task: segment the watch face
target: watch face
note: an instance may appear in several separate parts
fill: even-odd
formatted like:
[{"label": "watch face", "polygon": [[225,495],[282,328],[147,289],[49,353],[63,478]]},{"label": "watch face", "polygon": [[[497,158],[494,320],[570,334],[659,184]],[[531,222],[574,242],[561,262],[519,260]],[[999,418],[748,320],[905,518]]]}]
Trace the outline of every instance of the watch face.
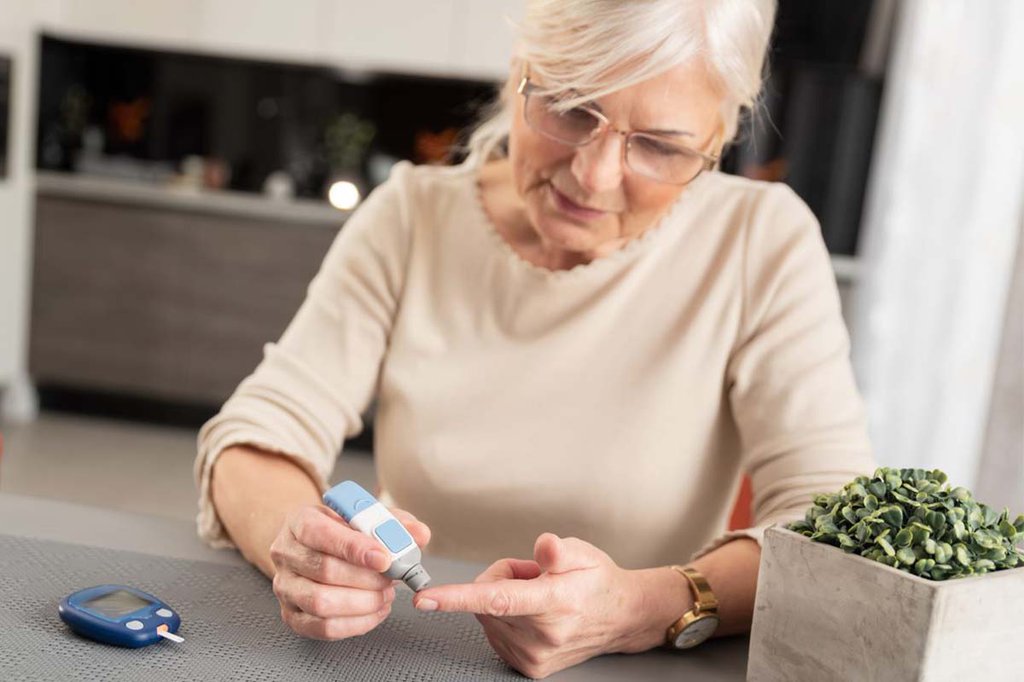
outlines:
[{"label": "watch face", "polygon": [[719,623],[719,619],[715,616],[710,615],[699,619],[689,625],[680,632],[677,636],[674,643],[675,647],[679,649],[686,649],[697,645],[709,638],[713,634]]}]

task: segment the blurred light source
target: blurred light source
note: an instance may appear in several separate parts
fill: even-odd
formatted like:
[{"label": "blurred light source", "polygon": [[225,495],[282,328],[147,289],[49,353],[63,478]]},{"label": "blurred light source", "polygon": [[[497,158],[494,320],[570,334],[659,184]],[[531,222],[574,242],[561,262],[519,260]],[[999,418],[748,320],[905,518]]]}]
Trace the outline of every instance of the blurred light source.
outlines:
[{"label": "blurred light source", "polygon": [[336,208],[343,210],[351,210],[359,203],[361,198],[359,190],[354,183],[347,181],[337,181],[332,184],[329,189],[328,196],[329,202]]}]

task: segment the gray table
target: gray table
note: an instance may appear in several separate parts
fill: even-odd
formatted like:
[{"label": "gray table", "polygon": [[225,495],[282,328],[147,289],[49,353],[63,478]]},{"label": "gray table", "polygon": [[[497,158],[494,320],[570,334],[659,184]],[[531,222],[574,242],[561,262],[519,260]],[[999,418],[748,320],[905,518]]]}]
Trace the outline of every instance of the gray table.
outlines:
[{"label": "gray table", "polygon": [[[0,494],[0,579],[9,591],[21,575],[17,594],[0,603],[0,650],[0,678],[47,676],[60,664],[70,677],[89,679],[126,679],[139,673],[131,668],[146,656],[153,667],[150,676],[161,679],[207,677],[250,679],[254,670],[269,678],[315,679],[329,676],[335,679],[514,679],[518,677],[493,655],[472,617],[464,614],[421,614],[412,609],[408,594],[396,601],[394,613],[382,627],[359,639],[330,643],[313,642],[293,635],[280,623],[269,584],[235,552],[211,550],[198,542],[191,523],[150,516],[131,514],[36,498]],[[188,651],[161,644],[134,652],[87,642],[72,635],[57,618],[56,603],[63,594],[85,586],[79,581],[128,581],[133,570],[144,573],[135,583],[181,605]],[[641,655],[601,657],[548,678],[554,680],[684,679],[690,681],[743,680],[746,668],[747,638],[716,639],[688,653],[653,651]],[[437,583],[471,580],[482,566],[430,557],[430,570]]]}]

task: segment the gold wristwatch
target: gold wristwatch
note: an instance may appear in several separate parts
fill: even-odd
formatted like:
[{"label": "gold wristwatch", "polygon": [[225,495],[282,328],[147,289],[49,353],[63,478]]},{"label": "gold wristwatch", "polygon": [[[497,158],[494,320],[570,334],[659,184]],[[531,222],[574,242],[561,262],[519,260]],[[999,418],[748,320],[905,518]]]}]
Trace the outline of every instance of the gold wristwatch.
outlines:
[{"label": "gold wristwatch", "polygon": [[694,607],[681,616],[667,631],[665,646],[670,649],[688,649],[696,646],[712,636],[719,623],[718,603],[706,579],[699,572],[692,568],[674,565],[670,567],[680,573],[687,581],[694,595]]}]

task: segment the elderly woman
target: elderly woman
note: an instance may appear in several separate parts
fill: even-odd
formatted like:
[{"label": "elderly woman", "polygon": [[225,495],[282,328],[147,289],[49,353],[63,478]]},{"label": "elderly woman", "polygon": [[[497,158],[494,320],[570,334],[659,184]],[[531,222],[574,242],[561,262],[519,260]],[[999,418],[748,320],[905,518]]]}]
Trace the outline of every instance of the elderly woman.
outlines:
[{"label": "elderly woman", "polygon": [[[468,160],[457,167],[399,166],[344,225],[289,328],[201,433],[196,470],[201,489],[200,534],[213,544],[233,544],[273,580],[285,622],[303,636],[332,639],[364,634],[387,618],[395,594],[380,547],[317,502],[344,441],[362,429],[361,413],[377,398],[375,457],[383,498],[421,544],[440,554],[493,562],[474,584],[428,587],[413,599],[418,609],[474,612],[500,657],[535,678],[607,652],[639,652],[665,644],[679,648],[750,627],[762,528],[800,516],[815,492],[835,488],[874,467],[829,258],[812,212],[786,187],[713,172],[723,147],[736,135],[738,117],[755,104],[775,9],[773,0],[531,0],[510,73],[494,114],[475,131]],[[743,471],[753,480],[755,527],[724,533]]]}]

